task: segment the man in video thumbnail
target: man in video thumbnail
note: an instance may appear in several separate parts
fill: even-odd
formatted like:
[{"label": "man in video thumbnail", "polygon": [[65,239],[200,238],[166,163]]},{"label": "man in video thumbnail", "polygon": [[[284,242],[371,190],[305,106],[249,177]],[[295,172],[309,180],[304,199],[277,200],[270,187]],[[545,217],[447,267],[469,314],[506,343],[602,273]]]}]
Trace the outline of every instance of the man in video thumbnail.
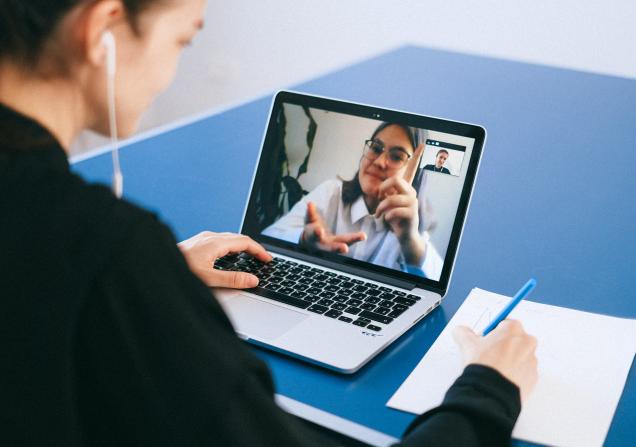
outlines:
[{"label": "man in video thumbnail", "polygon": [[446,174],[450,174],[450,171],[444,167],[444,164],[448,158],[449,154],[447,150],[441,149],[437,152],[436,159],[436,165],[427,164],[423,169]]}]

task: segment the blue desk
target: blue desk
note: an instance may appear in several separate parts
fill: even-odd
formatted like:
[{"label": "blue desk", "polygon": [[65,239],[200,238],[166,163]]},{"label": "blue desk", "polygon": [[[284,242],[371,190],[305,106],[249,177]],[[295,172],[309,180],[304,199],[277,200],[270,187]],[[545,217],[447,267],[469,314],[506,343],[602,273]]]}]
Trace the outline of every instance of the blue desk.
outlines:
[{"label": "blue desk", "polygon": [[[636,256],[636,204],[636,81],[413,47],[405,47],[295,87],[301,91],[482,124],[488,129],[488,139],[450,290],[442,306],[354,376],[342,376],[264,350],[254,349],[272,368],[279,394],[291,399],[295,411],[326,425],[381,444],[390,439],[329,416],[334,415],[397,438],[414,416],[384,407],[386,402],[419,361],[474,286],[510,295],[531,275],[540,281],[532,299],[546,303],[617,316],[636,318],[636,297],[633,291]],[[270,104],[270,96],[218,114],[203,116],[185,124],[134,140],[121,152],[127,198],[157,212],[182,240],[202,230],[238,231]],[[607,439],[607,445],[621,445],[636,440],[636,370],[633,366]],[[110,182],[110,157],[99,155],[74,164],[74,168],[90,180]]]}]

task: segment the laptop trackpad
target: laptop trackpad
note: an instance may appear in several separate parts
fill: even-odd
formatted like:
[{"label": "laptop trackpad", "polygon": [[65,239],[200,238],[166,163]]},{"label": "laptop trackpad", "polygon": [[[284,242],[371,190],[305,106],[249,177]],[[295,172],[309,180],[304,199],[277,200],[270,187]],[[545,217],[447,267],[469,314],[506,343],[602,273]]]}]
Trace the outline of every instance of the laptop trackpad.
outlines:
[{"label": "laptop trackpad", "polygon": [[277,338],[285,333],[308,317],[306,314],[294,311],[274,304],[270,304],[243,294],[239,294],[227,298],[222,301],[222,305],[234,326],[235,330],[239,333],[246,336],[263,340],[272,340]]}]

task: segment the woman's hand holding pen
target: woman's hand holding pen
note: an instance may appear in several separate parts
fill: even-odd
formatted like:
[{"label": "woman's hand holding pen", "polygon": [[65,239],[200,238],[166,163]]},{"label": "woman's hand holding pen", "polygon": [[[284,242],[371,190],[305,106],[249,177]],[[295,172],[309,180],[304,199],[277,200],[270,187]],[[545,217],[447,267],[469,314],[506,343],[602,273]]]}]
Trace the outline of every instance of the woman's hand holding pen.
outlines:
[{"label": "woman's hand holding pen", "polygon": [[213,269],[215,260],[230,253],[238,253],[245,252],[264,262],[270,262],[272,257],[262,246],[247,236],[230,233],[215,233],[206,231],[199,234],[178,244],[191,270],[207,285],[211,287],[246,288],[256,287],[259,281],[257,277],[248,273],[232,271],[221,271]]},{"label": "woman's hand holding pen", "polygon": [[357,232],[335,235],[330,232],[322,217],[313,202],[307,203],[307,210],[305,220],[305,227],[300,239],[300,243],[311,248],[316,248],[327,251],[343,254],[347,253],[349,249],[349,245],[366,239],[366,234],[363,232]]},{"label": "woman's hand holding pen", "polygon": [[376,208],[375,217],[384,216],[384,220],[388,224],[400,243],[406,262],[418,266],[424,258],[426,246],[419,232],[419,215],[418,210],[419,206],[416,192],[412,185],[425,145],[419,144],[408,164],[403,176],[395,175],[384,180],[379,188],[379,195],[382,199]]},{"label": "woman's hand holding pen", "polygon": [[519,387],[522,401],[533,391],[538,379],[537,359],[536,355],[537,339],[526,333],[520,321],[505,319],[491,332],[485,336],[480,336],[466,326],[457,326],[453,333],[455,340],[459,346],[466,364],[479,364],[493,368],[506,378]]}]

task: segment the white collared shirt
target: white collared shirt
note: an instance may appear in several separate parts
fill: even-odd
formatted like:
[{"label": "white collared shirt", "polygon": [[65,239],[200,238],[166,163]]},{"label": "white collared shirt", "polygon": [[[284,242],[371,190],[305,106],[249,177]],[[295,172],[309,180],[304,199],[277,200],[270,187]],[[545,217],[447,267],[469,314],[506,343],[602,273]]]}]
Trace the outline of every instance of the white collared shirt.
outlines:
[{"label": "white collared shirt", "polygon": [[[367,236],[367,240],[355,243],[349,247],[349,251],[345,256],[390,268],[403,271],[407,270],[398,240],[394,233],[385,224],[383,218],[376,218],[370,215],[362,195],[352,205],[345,205],[342,200],[342,181],[334,179],[324,182],[295,204],[288,213],[263,231],[264,235],[294,243],[298,243],[304,229],[307,206],[308,202],[314,202],[330,231],[334,234],[340,234],[363,231]],[[443,261],[437,251],[429,241],[429,235],[428,231],[422,231],[422,235],[427,245],[425,258],[420,267],[427,278],[438,280],[441,274]],[[420,228],[425,228],[424,222],[420,222]]]}]

